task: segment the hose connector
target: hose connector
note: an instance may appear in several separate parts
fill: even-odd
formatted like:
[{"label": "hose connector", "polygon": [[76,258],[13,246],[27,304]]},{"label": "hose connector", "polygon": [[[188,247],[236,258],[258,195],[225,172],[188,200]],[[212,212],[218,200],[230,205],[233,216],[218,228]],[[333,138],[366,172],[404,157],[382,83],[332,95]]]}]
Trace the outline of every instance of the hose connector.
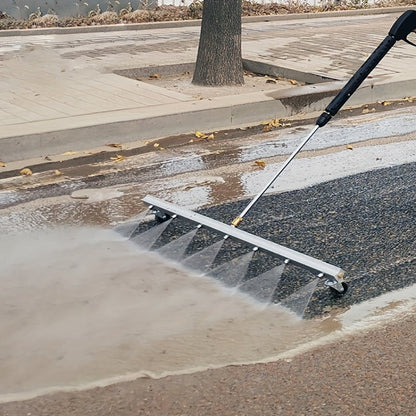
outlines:
[{"label": "hose connector", "polygon": [[319,117],[316,122],[316,126],[317,124],[320,128],[321,127],[325,126],[332,117],[332,116],[326,109]]},{"label": "hose connector", "polygon": [[235,227],[239,227],[237,226],[242,222],[243,218],[241,216],[237,216],[232,222],[231,225]]}]

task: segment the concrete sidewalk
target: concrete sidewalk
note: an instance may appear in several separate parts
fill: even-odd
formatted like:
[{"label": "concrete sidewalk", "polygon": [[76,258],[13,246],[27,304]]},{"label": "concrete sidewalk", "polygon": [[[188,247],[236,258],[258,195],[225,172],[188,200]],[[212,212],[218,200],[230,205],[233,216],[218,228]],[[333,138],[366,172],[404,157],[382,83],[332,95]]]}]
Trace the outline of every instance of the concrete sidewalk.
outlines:
[{"label": "concrete sidewalk", "polygon": [[[115,71],[134,72],[139,68],[195,63],[200,30],[198,26],[180,25],[176,27],[157,25],[151,28],[120,31],[116,26],[112,32],[108,27],[99,32],[83,31],[70,32],[51,29],[20,36],[14,31],[2,34],[0,46],[0,86],[2,93],[0,99],[0,160],[5,163],[33,158],[40,158],[69,151],[92,149],[112,142],[125,143],[134,142],[138,147],[147,140],[200,130],[216,130],[257,123],[267,119],[284,117],[324,109],[331,99],[385,37],[395,20],[406,9],[384,9],[385,13],[376,12],[366,15],[346,13],[282,19],[274,20],[270,18],[247,20],[243,25],[243,58],[270,71],[278,69],[286,77],[313,83],[293,88],[245,93],[202,99],[115,74]],[[350,99],[346,105],[356,105],[391,99],[400,99],[416,95],[416,50],[401,41],[383,60],[364,84]]]}]

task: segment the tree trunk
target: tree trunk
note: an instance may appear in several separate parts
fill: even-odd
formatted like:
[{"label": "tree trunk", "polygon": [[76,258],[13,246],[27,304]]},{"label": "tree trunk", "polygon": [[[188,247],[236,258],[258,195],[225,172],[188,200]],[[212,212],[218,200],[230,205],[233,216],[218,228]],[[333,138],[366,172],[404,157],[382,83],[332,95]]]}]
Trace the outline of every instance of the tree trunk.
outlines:
[{"label": "tree trunk", "polygon": [[242,85],[244,82],[241,48],[241,0],[204,0],[200,39],[196,65],[192,83],[197,84],[211,86],[236,85]]}]

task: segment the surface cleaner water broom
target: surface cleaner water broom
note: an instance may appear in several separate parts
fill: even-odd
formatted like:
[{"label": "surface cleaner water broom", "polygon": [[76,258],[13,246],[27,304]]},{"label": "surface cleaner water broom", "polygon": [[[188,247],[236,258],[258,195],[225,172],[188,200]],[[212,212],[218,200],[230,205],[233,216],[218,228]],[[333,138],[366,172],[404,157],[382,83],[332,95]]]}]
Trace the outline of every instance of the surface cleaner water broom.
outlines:
[{"label": "surface cleaner water broom", "polygon": [[344,280],[344,271],[340,268],[299,252],[267,240],[237,228],[247,214],[282,173],[293,159],[309,141],[319,128],[325,126],[328,122],[340,109],[397,41],[402,40],[416,47],[416,45],[407,39],[408,35],[416,29],[416,10],[408,10],[400,16],[394,24],[386,37],[330,103],[318,118],[316,124],[311,132],[294,151],[275,175],[251,201],[239,215],[228,225],[197,213],[151,196],[146,196],[142,201],[150,206],[152,212],[160,222],[173,218],[181,217],[196,224],[197,228],[206,228],[221,234],[226,238],[231,238],[249,245],[255,250],[261,250],[278,257],[286,264],[290,263],[308,270],[318,277],[326,279],[325,284],[337,294],[345,293],[347,286]]}]

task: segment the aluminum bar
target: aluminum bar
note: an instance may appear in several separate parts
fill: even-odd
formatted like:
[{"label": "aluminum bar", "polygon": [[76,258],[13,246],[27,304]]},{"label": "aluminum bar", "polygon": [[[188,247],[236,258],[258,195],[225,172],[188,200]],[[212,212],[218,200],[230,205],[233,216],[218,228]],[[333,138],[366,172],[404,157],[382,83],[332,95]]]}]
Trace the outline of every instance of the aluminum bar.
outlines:
[{"label": "aluminum bar", "polygon": [[148,195],[142,200],[153,208],[169,215],[176,215],[196,223],[214,231],[221,233],[234,239],[251,245],[277,256],[284,261],[288,261],[294,264],[307,269],[320,277],[327,277],[338,282],[343,279],[344,271],[340,268],[278,244],[239,229],[231,225],[228,225],[221,222],[202,215],[190,210]]}]

